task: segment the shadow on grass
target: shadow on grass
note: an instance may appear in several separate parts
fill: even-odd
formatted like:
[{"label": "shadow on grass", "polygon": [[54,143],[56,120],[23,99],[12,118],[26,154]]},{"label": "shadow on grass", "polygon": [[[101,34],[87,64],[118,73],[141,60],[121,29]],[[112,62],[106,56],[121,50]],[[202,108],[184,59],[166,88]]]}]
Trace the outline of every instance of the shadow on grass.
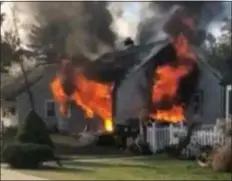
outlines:
[{"label": "shadow on grass", "polygon": [[131,160],[136,161],[140,161],[145,163],[149,163],[164,162],[171,162],[169,161],[176,162],[186,162],[193,163],[193,161],[191,160],[178,159],[173,157],[168,156],[168,155],[163,154],[161,155],[146,156],[142,156],[131,158]]},{"label": "shadow on grass", "polygon": [[65,160],[64,165],[74,166],[72,167],[77,167],[94,168],[131,168],[148,169],[154,169],[157,167],[153,165],[140,164],[138,163],[128,164],[117,162],[111,163],[109,160],[109,163],[96,161],[82,161],[74,160],[72,161],[66,161]]},{"label": "shadow on grass", "polygon": [[89,155],[77,155],[79,154],[73,155],[60,154],[57,156],[61,159],[60,160],[66,161],[80,159],[90,160],[95,159],[118,159],[116,158],[121,159],[129,159],[127,158],[131,159],[137,156],[133,155],[125,154],[116,155],[118,154],[106,155],[93,155],[95,154]]},{"label": "shadow on grass", "polygon": [[27,171],[33,171],[40,172],[49,171],[63,173],[81,173],[79,172],[86,173],[93,172],[93,170],[85,168],[81,168],[65,167],[60,167],[45,165],[41,166],[40,168],[34,169],[20,169],[16,168],[18,169],[10,168],[14,170]]},{"label": "shadow on grass", "polygon": [[39,169],[39,171],[52,171],[63,172],[67,172],[65,173],[69,172],[73,173],[74,172],[79,172],[77,173],[84,172],[93,172],[93,170],[84,168],[81,168],[77,167],[79,168],[67,167],[56,167],[44,165],[44,166]]}]

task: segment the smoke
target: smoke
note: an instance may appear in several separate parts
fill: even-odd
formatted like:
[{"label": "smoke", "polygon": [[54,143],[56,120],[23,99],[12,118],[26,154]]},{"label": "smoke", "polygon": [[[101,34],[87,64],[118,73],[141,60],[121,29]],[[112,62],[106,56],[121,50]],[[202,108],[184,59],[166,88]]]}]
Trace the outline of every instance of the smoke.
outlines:
[{"label": "smoke", "polygon": [[[40,44],[46,44],[46,48],[55,46],[58,52],[63,53],[65,52],[72,56],[73,55],[77,56],[81,54],[88,57],[90,59],[94,59],[105,52],[112,51],[120,46],[123,39],[129,36],[137,43],[144,43],[166,37],[167,35],[163,30],[163,26],[179,7],[183,7],[190,14],[197,15],[198,19],[197,28],[213,33],[216,37],[220,35],[219,29],[222,25],[221,21],[225,17],[231,14],[231,2],[198,2],[174,1],[170,2],[155,1],[151,2],[55,2],[5,2],[2,6],[9,6],[9,4],[13,4],[17,6],[17,13],[21,28],[20,32],[24,45],[42,38],[37,35],[37,38],[29,36],[35,26],[39,29],[48,29],[46,35],[47,40],[41,40]],[[5,20],[2,27],[11,27],[9,21]],[[12,18],[6,15],[7,19]]]},{"label": "smoke", "polygon": [[110,12],[108,9],[108,2],[35,2],[15,2],[13,3],[17,8],[18,13],[22,18],[22,15],[26,15],[31,18],[27,20],[27,30],[24,29],[24,32],[27,31],[27,39],[32,43],[42,44],[47,47],[54,47],[60,53],[67,53],[71,56],[77,56],[81,54],[88,56],[91,60],[103,53],[114,50],[115,46],[116,35],[111,29],[111,25],[113,20]]},{"label": "smoke", "polygon": [[[220,36],[220,29],[222,26],[222,22],[224,18],[231,16],[231,2],[221,2],[223,1],[215,2],[208,2],[202,1],[204,2],[176,1],[166,2],[158,1],[154,1],[149,3],[147,7],[143,9],[143,17],[140,18],[140,23],[138,27],[139,31],[138,30],[137,38],[140,43],[145,43],[152,40],[152,39],[156,39],[165,36],[163,29],[163,27],[168,20],[173,16],[176,10],[182,8],[185,12],[187,16],[191,16],[196,18],[196,28],[199,30],[203,30],[206,34],[210,32],[216,37]],[[180,24],[176,24],[173,26],[169,27],[169,31],[172,31],[172,29],[176,29]]]},{"label": "smoke", "polygon": [[56,36],[56,44],[62,46],[57,49],[63,50],[67,53],[72,56],[76,56],[83,54],[91,59],[93,59],[101,54],[114,49],[114,44],[116,37],[114,33],[110,27],[112,22],[112,18],[110,13],[107,8],[107,2],[55,2],[57,3],[49,2],[34,2],[32,3],[28,3],[29,6],[33,6],[33,9],[36,14],[40,26],[53,26],[53,36]]},{"label": "smoke", "polygon": [[123,42],[126,38],[130,37],[134,40],[136,39],[137,29],[138,25],[140,21],[140,14],[142,10],[147,4],[147,2],[111,2],[108,7],[109,10],[112,15],[113,19],[113,21],[111,27],[117,36],[116,44],[117,48],[119,48],[123,47]]}]

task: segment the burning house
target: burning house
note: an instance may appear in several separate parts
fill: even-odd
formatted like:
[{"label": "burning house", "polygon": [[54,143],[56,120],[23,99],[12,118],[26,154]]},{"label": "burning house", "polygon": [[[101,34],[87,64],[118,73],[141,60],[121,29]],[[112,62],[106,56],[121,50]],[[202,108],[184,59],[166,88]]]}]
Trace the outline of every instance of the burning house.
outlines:
[{"label": "burning house", "polygon": [[[144,119],[151,119],[157,122],[172,124],[187,122],[196,114],[200,114],[206,123],[212,123],[216,118],[224,115],[223,106],[224,88],[220,87],[220,77],[205,61],[205,59],[196,47],[201,44],[204,37],[202,31],[195,31],[195,20],[183,11],[178,11],[165,25],[164,29],[169,36],[167,39],[159,41],[150,41],[147,43],[136,46],[132,45],[122,51],[107,53],[92,63],[78,65],[78,71],[73,71],[71,63],[63,62],[62,66],[68,73],[64,72],[51,83],[52,92],[55,98],[60,105],[60,110],[64,117],[67,113],[67,102],[73,101],[84,110],[86,116],[91,118],[95,115],[99,116],[103,121],[105,126],[110,125],[114,127],[120,126],[129,128],[133,125],[139,125],[139,118],[142,112],[146,109],[147,114]],[[206,102],[206,96],[213,94],[217,94],[216,106],[213,102]],[[202,86],[210,82],[212,87],[212,81],[216,83],[215,87],[209,90]],[[206,94],[201,89],[207,89]],[[177,28],[170,28],[173,27],[178,24]]]},{"label": "burning house", "polygon": [[[220,84],[222,76],[207,64],[207,56],[199,50],[198,46],[202,41],[202,32],[198,32],[194,30],[194,19],[184,14],[178,13],[166,23],[165,30],[169,36],[165,39],[159,41],[155,40],[137,45],[133,45],[131,41],[125,41],[128,46],[125,50],[110,52],[103,55],[94,61],[85,61],[85,57],[75,65],[72,58],[64,58],[60,64],[41,66],[39,74],[44,77],[31,87],[35,100],[35,110],[46,122],[50,128],[58,124],[58,129],[76,133],[84,129],[86,123],[95,124],[94,131],[114,132],[117,127],[127,128],[134,127],[138,129],[140,124],[141,114],[146,113],[142,117],[143,120],[152,120],[158,123],[173,124],[185,123],[191,121],[192,117],[197,114],[201,116],[205,124],[211,124],[215,122],[217,117],[224,117],[226,110],[230,109],[225,102],[228,98],[226,92],[226,88]],[[19,121],[24,119],[30,110],[27,94],[22,92],[17,99],[17,112]],[[183,20],[178,17],[185,17]]]}]

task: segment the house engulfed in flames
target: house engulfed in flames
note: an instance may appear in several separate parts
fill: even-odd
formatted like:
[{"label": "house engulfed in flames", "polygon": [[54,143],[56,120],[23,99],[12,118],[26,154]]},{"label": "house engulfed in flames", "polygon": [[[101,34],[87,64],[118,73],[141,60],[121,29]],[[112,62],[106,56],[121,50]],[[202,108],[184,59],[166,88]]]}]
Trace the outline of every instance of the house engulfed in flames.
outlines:
[{"label": "house engulfed in flames", "polygon": [[[194,19],[188,18],[182,20],[184,32],[180,31],[177,33],[168,32],[170,36],[166,40],[156,41],[141,45],[135,46],[131,46],[125,50],[105,54],[97,60],[90,64],[92,66],[80,65],[74,69],[70,60],[63,60],[60,73],[51,83],[50,86],[54,97],[60,106],[60,111],[64,117],[67,115],[67,108],[70,101],[75,103],[84,110],[86,117],[91,118],[95,116],[100,117],[104,124],[105,131],[110,132],[114,131],[115,125],[130,126],[130,119],[137,120],[145,109],[147,113],[147,119],[151,119],[157,122],[170,123],[174,124],[184,122],[190,119],[187,115],[197,114],[201,113],[199,105],[202,100],[195,100],[199,104],[189,106],[199,82],[200,71],[199,68],[199,55],[190,42],[190,35],[194,28]],[[219,114],[212,114],[212,120]]]},{"label": "house engulfed in flames", "polygon": [[[197,67],[196,60],[196,56],[191,49],[187,39],[182,35],[171,41],[166,40],[149,44],[143,53],[141,50],[135,57],[141,61],[134,61],[134,65],[127,69],[122,76],[113,82],[104,83],[88,78],[83,72],[73,68],[71,62],[67,60],[63,60],[60,75],[55,78],[51,83],[51,90],[56,100],[60,105],[60,110],[64,117],[67,115],[68,102],[73,101],[84,110],[86,116],[91,118],[98,115],[104,122],[106,131],[110,132],[113,131],[114,124],[125,124],[128,119],[134,118],[138,118],[142,110],[149,110],[149,117],[156,121],[172,123],[178,123],[186,120],[184,112],[187,101],[180,93],[181,81],[194,75],[195,80],[197,78],[196,71]],[[132,47],[123,51],[127,52],[127,57],[135,53],[138,47]],[[195,86],[190,86],[192,90]],[[196,80],[191,82],[195,84]],[[172,51],[172,56],[169,55]],[[118,52],[121,53],[123,56],[123,52]]]}]

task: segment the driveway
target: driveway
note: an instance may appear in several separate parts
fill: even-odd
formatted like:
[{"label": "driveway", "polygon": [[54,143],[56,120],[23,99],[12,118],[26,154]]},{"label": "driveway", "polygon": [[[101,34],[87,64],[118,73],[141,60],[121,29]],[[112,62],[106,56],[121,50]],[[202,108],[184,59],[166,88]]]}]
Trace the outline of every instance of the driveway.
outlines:
[{"label": "driveway", "polygon": [[4,167],[3,169],[1,165],[1,180],[49,180],[47,179],[36,177],[29,175],[28,175],[21,173],[18,171],[13,170],[5,168]]}]

